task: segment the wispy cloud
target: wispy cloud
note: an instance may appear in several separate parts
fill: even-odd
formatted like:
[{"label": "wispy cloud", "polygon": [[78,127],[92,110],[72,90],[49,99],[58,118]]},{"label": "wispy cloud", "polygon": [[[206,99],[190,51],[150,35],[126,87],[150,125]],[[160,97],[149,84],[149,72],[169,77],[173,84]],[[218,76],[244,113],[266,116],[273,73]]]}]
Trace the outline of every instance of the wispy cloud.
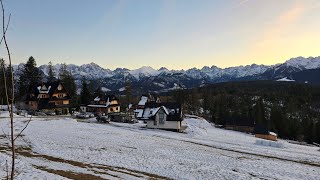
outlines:
[{"label": "wispy cloud", "polygon": [[309,8],[301,1],[296,2],[298,3],[294,3],[286,10],[274,17],[274,19],[269,22],[266,22],[266,27],[261,27],[262,31],[257,36],[250,46],[248,48],[248,54],[246,54],[246,58],[253,58],[262,62],[267,63],[266,60],[270,63],[275,63],[280,59],[287,58],[286,55],[291,56],[295,52],[289,53],[290,49],[296,49],[297,44],[299,37],[297,36],[303,36],[300,34],[299,22],[303,17],[305,13]]},{"label": "wispy cloud", "polygon": [[238,6],[240,6],[248,2],[250,0],[241,0],[238,4]]},{"label": "wispy cloud", "polygon": [[278,38],[281,38],[281,36],[285,35],[297,22],[302,16],[306,9],[304,5],[300,3],[296,3],[286,11],[285,11],[275,18],[273,22],[264,30],[260,38],[260,43],[269,42]]},{"label": "wispy cloud", "polygon": [[235,9],[240,7],[244,5],[250,1],[251,0],[238,0],[235,2],[234,3],[233,7],[231,7],[231,9]]}]

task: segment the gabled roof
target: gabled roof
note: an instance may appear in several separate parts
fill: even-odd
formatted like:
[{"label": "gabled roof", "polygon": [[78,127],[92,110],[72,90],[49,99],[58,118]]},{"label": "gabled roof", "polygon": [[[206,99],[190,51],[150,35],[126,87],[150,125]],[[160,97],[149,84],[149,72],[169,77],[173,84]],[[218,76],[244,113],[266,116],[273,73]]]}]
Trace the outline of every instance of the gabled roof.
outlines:
[{"label": "gabled roof", "polygon": [[108,101],[109,100],[110,101],[115,100],[119,101],[117,97],[114,95],[105,95],[107,96],[103,95],[99,95],[95,97],[94,101],[98,102],[99,101]]},{"label": "gabled roof", "polygon": [[108,98],[110,102],[111,101],[115,100],[119,101],[117,97],[114,95],[107,95],[105,99],[108,100]]},{"label": "gabled roof", "polygon": [[[114,95],[109,95],[105,96],[97,96],[94,100],[93,104],[86,105],[89,107],[103,108],[114,107],[120,106],[119,102],[118,98]],[[118,103],[116,104],[110,104],[111,100],[112,101],[114,100],[118,101]],[[103,103],[99,104],[100,101],[104,101],[105,103],[105,104]]]},{"label": "gabled roof", "polygon": [[141,96],[141,98],[138,104],[138,105],[143,106],[147,103],[148,99],[148,97],[146,96]]},{"label": "gabled roof", "polygon": [[[52,103],[49,102],[52,100],[69,100],[70,98],[69,94],[68,93],[65,89],[63,85],[60,80],[55,81],[51,82],[40,83],[33,87],[32,88],[31,92],[27,95],[26,101],[37,101],[38,103],[38,109],[54,108],[52,107],[56,106]],[[67,96],[62,98],[57,98],[53,97],[54,92],[67,93]],[[41,98],[39,99],[37,98],[39,94],[47,94],[50,96],[47,98]],[[60,85],[64,88],[62,90],[58,90],[58,86]]]},{"label": "gabled roof", "polygon": [[161,108],[162,109],[163,109],[167,115],[167,121],[182,121],[182,113],[181,104],[177,103],[172,103],[168,102],[170,103],[146,103],[146,104],[143,111],[142,117],[143,119],[147,119],[154,120],[155,116]]},{"label": "gabled roof", "polygon": [[51,98],[52,94],[57,91],[62,92],[66,92],[66,91],[63,87],[63,90],[59,90],[57,89],[60,84],[63,86],[64,85],[62,85],[60,80],[57,81],[42,83],[39,84],[34,87],[33,86],[32,93],[34,93],[36,96],[41,93],[45,94],[49,94]]}]

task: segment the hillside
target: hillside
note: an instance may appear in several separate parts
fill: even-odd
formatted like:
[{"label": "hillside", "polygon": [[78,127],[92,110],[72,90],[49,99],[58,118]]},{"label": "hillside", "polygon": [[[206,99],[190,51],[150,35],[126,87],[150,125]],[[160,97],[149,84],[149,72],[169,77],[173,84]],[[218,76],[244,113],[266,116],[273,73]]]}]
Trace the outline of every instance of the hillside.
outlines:
[{"label": "hillside", "polygon": [[205,117],[212,122],[225,126],[237,127],[238,126],[244,126],[253,127],[258,124],[263,126],[274,132],[278,133],[280,137],[304,141],[311,143],[314,142],[320,142],[320,87],[303,83],[274,81],[251,81],[247,82],[231,82],[214,84],[204,87],[188,90],[180,90],[167,93],[173,96],[173,99],[183,104],[185,112]]},{"label": "hillside", "polygon": [[[144,123],[132,124],[115,123],[107,124],[101,124],[89,119],[90,123],[78,122],[71,118],[55,118],[36,118],[31,122],[21,138],[17,142],[18,147],[17,179],[31,179],[35,178],[62,179],[66,178],[75,179],[195,179],[250,179],[254,178],[263,179],[317,179],[320,175],[319,169],[320,163],[318,148],[291,144],[280,140],[284,147],[278,148],[258,145],[253,135],[215,128],[203,119],[189,118],[184,120],[189,126],[187,133],[180,133],[158,130],[146,129]],[[0,138],[0,161],[4,162],[9,158],[8,151],[5,147],[5,138]],[[22,118],[16,118],[17,127],[22,127],[26,119]],[[4,119],[0,119],[0,126],[7,130],[8,122]],[[0,175],[3,178],[5,171],[1,170]],[[0,168],[5,168],[2,163]]]}]

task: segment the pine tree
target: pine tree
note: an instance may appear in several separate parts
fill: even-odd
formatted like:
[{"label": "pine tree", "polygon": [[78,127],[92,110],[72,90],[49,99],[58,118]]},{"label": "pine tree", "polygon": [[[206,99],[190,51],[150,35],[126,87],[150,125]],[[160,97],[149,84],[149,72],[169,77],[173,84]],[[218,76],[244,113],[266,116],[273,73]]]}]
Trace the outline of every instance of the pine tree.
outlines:
[{"label": "pine tree", "polygon": [[[5,70],[7,85],[7,91],[10,92],[12,91],[12,87],[13,88],[11,83],[8,82],[11,82],[12,78],[11,69],[12,67],[9,65],[8,65]],[[13,98],[10,96],[12,96],[11,93],[8,93],[9,99]]]},{"label": "pine tree", "polygon": [[93,96],[94,98],[98,96],[101,97],[105,95],[105,94],[102,90],[101,86],[99,86],[94,92]]},{"label": "pine tree", "polygon": [[131,90],[131,86],[130,82],[126,81],[125,86],[125,90],[126,100],[126,104],[130,104],[131,102],[131,98],[132,94]]},{"label": "pine tree", "polygon": [[67,66],[64,62],[64,64],[62,64],[59,75],[61,82],[64,86],[71,98],[71,107],[72,107],[76,108],[78,106],[77,95],[76,93],[77,89],[77,88],[74,77],[73,77],[71,72],[67,70]]},{"label": "pine tree", "polygon": [[260,98],[257,102],[255,106],[254,106],[255,122],[258,125],[262,126],[267,127],[267,122],[265,116],[265,109],[264,104],[262,98]]},{"label": "pine tree", "polygon": [[282,137],[286,134],[287,134],[286,126],[285,121],[285,119],[283,115],[283,112],[281,112],[281,109],[276,107],[271,108],[270,121],[272,125],[272,126],[270,125],[269,127],[271,131],[278,133],[279,136]]},{"label": "pine tree", "polygon": [[80,95],[80,100],[81,104],[89,104],[91,100],[91,98],[90,100],[91,96],[88,86],[88,82],[87,84],[86,79],[84,76],[82,79],[82,87]]},{"label": "pine tree", "polygon": [[31,56],[28,60],[24,67],[20,76],[19,83],[19,97],[21,101],[22,99],[31,89],[33,87],[39,83],[41,82],[42,78],[40,71],[36,66],[36,62],[34,58]]},{"label": "pine tree", "polygon": [[47,81],[50,82],[54,81],[55,79],[55,74],[53,70],[52,62],[50,61],[48,64],[48,76]]}]

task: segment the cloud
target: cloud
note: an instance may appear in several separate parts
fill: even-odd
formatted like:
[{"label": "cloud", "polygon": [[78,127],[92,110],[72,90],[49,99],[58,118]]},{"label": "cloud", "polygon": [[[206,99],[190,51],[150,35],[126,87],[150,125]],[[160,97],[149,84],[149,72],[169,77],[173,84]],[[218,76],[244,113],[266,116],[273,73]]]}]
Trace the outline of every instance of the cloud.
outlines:
[{"label": "cloud", "polygon": [[239,7],[244,5],[245,4],[249,2],[249,0],[237,0],[237,2],[235,4],[231,9],[239,8]]},{"label": "cloud", "polygon": [[238,6],[240,6],[247,3],[249,0],[241,0],[238,4]]},{"label": "cloud", "polygon": [[304,5],[302,4],[297,4],[295,5],[287,11],[282,14],[277,18],[276,23],[279,25],[287,25],[293,23],[299,19],[301,17],[305,10],[306,9]]},{"label": "cloud", "polygon": [[306,41],[302,41],[301,37],[303,36],[306,37],[301,29],[299,25],[300,21],[304,18],[305,13],[310,9],[305,3],[301,1],[297,1],[292,4],[285,10],[281,12],[268,22],[263,22],[264,26],[258,28],[260,31],[253,40],[247,48],[246,52],[241,55],[242,59],[255,59],[256,63],[272,64],[281,60],[287,56],[290,56],[296,53],[291,51],[295,51],[301,46],[303,42],[306,47]]},{"label": "cloud", "polygon": [[257,39],[257,41],[258,41],[256,45],[261,46],[265,47],[263,48],[271,47],[279,40],[287,36],[288,36],[288,32],[292,32],[295,28],[294,27],[296,24],[301,18],[306,10],[306,7],[303,5],[305,4],[297,3],[292,6],[286,11],[285,11],[278,16],[265,28]]}]

